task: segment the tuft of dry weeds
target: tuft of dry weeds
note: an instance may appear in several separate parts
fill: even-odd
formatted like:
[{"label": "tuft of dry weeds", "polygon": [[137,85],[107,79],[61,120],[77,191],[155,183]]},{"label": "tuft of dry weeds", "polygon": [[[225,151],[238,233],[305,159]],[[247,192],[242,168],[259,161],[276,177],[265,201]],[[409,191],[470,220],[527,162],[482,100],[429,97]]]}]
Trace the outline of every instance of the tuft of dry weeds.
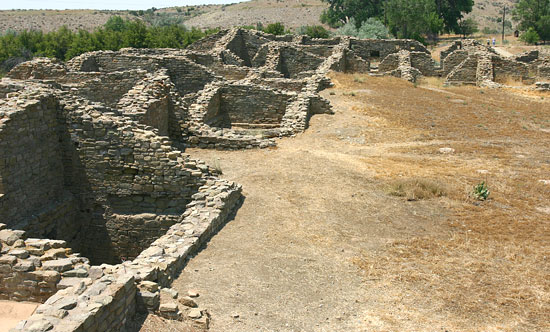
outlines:
[{"label": "tuft of dry weeds", "polygon": [[388,189],[389,194],[394,196],[403,197],[409,201],[413,201],[445,196],[447,192],[446,186],[437,181],[429,179],[419,178],[412,178],[410,179],[400,179],[391,182]]}]

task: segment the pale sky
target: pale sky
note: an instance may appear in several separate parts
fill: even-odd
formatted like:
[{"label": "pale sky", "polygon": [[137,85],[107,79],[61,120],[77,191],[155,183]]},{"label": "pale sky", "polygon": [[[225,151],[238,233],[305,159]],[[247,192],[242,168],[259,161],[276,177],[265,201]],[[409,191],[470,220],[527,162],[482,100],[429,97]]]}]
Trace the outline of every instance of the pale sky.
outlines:
[{"label": "pale sky", "polygon": [[130,9],[137,10],[141,9],[144,10],[152,7],[161,8],[177,6],[209,4],[224,4],[241,2],[244,0],[96,0],[92,1],[86,0],[0,0],[0,10],[19,9],[100,9],[121,10]]}]

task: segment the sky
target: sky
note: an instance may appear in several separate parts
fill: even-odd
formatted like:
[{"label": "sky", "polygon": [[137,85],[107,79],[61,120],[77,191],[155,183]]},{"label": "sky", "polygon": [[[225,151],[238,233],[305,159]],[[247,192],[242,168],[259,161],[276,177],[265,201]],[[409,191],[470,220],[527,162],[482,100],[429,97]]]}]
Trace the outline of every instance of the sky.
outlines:
[{"label": "sky", "polygon": [[98,9],[121,10],[129,9],[136,10],[142,9],[143,10],[153,7],[159,8],[190,5],[211,4],[223,4],[241,2],[244,0],[113,0],[96,0],[92,1],[86,0],[0,0],[0,10],[19,9]]}]

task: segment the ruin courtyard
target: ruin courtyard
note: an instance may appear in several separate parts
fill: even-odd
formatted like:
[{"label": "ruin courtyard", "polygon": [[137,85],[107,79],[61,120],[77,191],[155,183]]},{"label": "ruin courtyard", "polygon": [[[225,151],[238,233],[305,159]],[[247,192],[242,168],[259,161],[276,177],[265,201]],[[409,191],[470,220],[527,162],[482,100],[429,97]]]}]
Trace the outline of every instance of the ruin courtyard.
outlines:
[{"label": "ruin courtyard", "polygon": [[[452,43],[436,62],[427,48],[413,40],[364,40],[347,37],[315,40],[306,36],[275,36],[252,30],[230,29],[209,36],[184,49],[130,49],[85,53],[65,63],[41,57],[16,66],[0,84],[0,301],[41,303],[31,316],[19,322],[11,331],[131,331],[140,315],[163,318],[162,324],[185,324],[189,329],[223,331],[347,331],[426,330],[442,317],[435,329],[478,330],[464,321],[495,331],[543,330],[550,327],[543,317],[550,312],[548,284],[540,274],[548,271],[549,163],[548,159],[550,55],[539,50],[507,57],[471,39]],[[471,271],[487,271],[485,283],[496,287],[498,265],[485,260],[489,257],[504,264],[502,292],[512,291],[522,277],[532,281],[532,288],[491,298],[487,289],[476,290],[475,300],[459,298],[466,291],[451,287],[453,299],[445,298],[440,289],[417,288],[422,279],[442,288],[447,280],[477,284],[454,270],[458,280],[447,279],[450,263],[430,277],[434,257],[445,261],[444,252],[453,252],[453,260],[470,255]],[[439,194],[430,199],[386,194],[396,178],[444,182]],[[494,198],[486,203],[473,202],[464,187],[490,177]],[[468,310],[453,315],[441,310],[459,303]],[[424,303],[415,291],[435,294],[434,304]],[[490,316],[493,300],[502,300],[505,310]],[[406,284],[403,289],[389,288],[396,274]],[[387,315],[395,309],[394,320],[412,322],[395,325]],[[501,249],[487,253],[482,241]],[[539,308],[519,310],[528,301]],[[516,261],[519,252],[525,253],[525,261]],[[467,252],[480,244],[480,253]]]}]

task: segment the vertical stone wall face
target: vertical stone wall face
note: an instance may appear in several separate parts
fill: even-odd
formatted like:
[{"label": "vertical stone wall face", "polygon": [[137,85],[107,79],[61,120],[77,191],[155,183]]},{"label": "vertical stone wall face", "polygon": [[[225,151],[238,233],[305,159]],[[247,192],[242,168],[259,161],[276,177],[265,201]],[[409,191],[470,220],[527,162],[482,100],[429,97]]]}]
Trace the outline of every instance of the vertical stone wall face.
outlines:
[{"label": "vertical stone wall face", "polygon": [[290,99],[290,96],[270,90],[266,90],[251,86],[242,85],[240,86],[232,86],[221,88],[220,112],[227,114],[229,120],[231,124],[279,124],[283,117]]},{"label": "vertical stone wall face", "polygon": [[59,106],[56,100],[51,96],[42,96],[38,99],[16,104],[17,94],[7,102],[0,105],[0,176],[2,180],[2,209],[0,209],[0,219],[8,223],[9,227],[18,227],[27,229],[33,236],[58,236],[62,238],[71,238],[79,228],[75,225],[66,227],[56,235],[58,225],[69,226],[75,223],[74,201],[71,195],[64,190],[64,170],[61,154],[61,147],[57,130],[58,126],[56,114]]},{"label": "vertical stone wall face", "polygon": [[442,74],[443,76],[447,76],[450,72],[468,58],[468,51],[464,50],[458,50],[454,52],[453,52],[444,58],[444,60],[442,57],[442,63],[443,65],[442,70]]},{"label": "vertical stone wall face", "polygon": [[280,58],[278,66],[278,70],[287,78],[296,78],[302,72],[315,70],[324,60],[321,58],[307,52],[291,48],[284,47],[280,49]]}]

